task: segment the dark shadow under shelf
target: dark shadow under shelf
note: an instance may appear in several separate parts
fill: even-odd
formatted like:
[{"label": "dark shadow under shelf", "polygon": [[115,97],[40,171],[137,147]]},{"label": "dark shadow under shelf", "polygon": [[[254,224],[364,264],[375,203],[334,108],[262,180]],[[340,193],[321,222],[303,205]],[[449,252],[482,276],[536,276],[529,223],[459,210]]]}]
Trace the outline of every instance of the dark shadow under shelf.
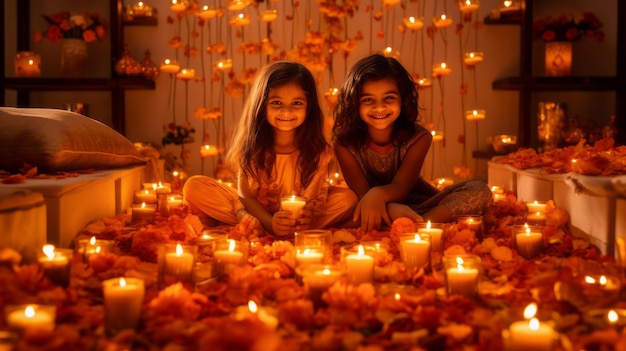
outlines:
[{"label": "dark shadow under shelf", "polygon": [[509,77],[497,80],[492,83],[493,90],[520,90],[524,88],[534,91],[599,91],[622,90],[626,89],[626,82],[619,81],[616,77],[604,76],[597,76],[593,77],[587,76],[570,76],[566,77],[533,77],[525,81],[520,77]]},{"label": "dark shadow under shelf", "polygon": [[125,90],[148,90],[155,89],[155,81],[140,77],[116,77],[111,79],[107,78],[6,78],[4,86],[7,89],[41,91],[74,91],[78,90],[101,91],[111,90],[115,88]]}]

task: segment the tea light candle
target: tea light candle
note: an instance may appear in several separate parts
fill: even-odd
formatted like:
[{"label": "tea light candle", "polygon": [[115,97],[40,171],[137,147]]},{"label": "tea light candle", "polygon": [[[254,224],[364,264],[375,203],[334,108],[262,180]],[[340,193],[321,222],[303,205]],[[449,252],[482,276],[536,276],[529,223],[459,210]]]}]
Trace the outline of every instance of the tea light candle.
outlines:
[{"label": "tea light candle", "polygon": [[143,203],[140,205],[133,205],[131,209],[132,213],[131,217],[132,222],[135,223],[143,220],[148,223],[152,223],[155,219],[156,215],[156,206]]},{"label": "tea light candle", "polygon": [[357,285],[363,283],[371,283],[374,279],[374,259],[371,255],[366,255],[364,250],[363,245],[358,245],[358,253],[349,255],[345,258],[346,272],[348,283]]},{"label": "tea light candle", "polygon": [[301,197],[294,195],[290,196],[284,197],[281,198],[281,210],[290,212],[295,220],[300,217],[302,210],[306,204],[306,199],[303,197]]},{"label": "tea light candle", "polygon": [[482,109],[476,109],[472,110],[469,110],[465,111],[465,116],[466,120],[471,122],[484,120],[486,117],[486,111]]},{"label": "tea light candle", "polygon": [[230,26],[239,27],[241,27],[249,25],[251,21],[250,16],[242,13],[240,13],[230,18],[229,23]]},{"label": "tea light candle", "polygon": [[139,204],[143,203],[150,204],[156,204],[157,200],[157,195],[155,190],[149,189],[145,189],[141,190],[135,191],[134,196],[134,203]]},{"label": "tea light candle", "polygon": [[443,131],[431,131],[432,138],[432,142],[439,142],[443,141],[444,135]]},{"label": "tea light candle", "polygon": [[516,234],[516,247],[519,254],[526,259],[530,259],[535,257],[542,251],[543,247],[543,235],[539,228],[531,232],[531,227],[526,227],[522,232]]},{"label": "tea light candle", "polygon": [[306,248],[303,250],[296,250],[296,264],[299,266],[314,264],[322,264],[324,257],[324,253],[310,248]]},{"label": "tea light candle", "polygon": [[172,192],[171,184],[169,183],[159,182],[155,190],[156,190],[157,195],[166,195]]},{"label": "tea light candle", "polygon": [[344,272],[338,267],[334,265],[328,265],[314,264],[297,268],[298,275],[302,278],[302,282],[308,292],[309,297],[316,307],[321,307],[325,305],[325,303],[322,297],[324,292],[344,276]]},{"label": "tea light candle", "polygon": [[170,7],[171,11],[176,12],[181,12],[185,11],[187,7],[186,3],[182,0],[172,0],[171,3]]},{"label": "tea light candle", "polygon": [[553,350],[554,336],[554,332],[552,328],[546,324],[541,324],[538,319],[533,317],[528,322],[524,321],[514,322],[509,328],[511,339],[511,351],[525,351],[529,350],[538,351],[548,351]]},{"label": "tea light candle", "polygon": [[39,264],[42,268],[45,276],[54,284],[64,287],[68,287],[70,282],[70,258],[73,253],[69,250],[65,249],[58,249],[53,245],[47,244],[42,247],[43,254],[38,259]]},{"label": "tea light candle", "polygon": [[454,258],[456,264],[446,268],[446,286],[448,295],[452,295],[457,294],[472,298],[476,296],[479,272],[478,268],[472,267],[467,267],[465,260],[459,256]]},{"label": "tea light candle", "polygon": [[423,18],[422,17],[418,18],[411,16],[403,19],[403,22],[406,27],[412,30],[418,30],[423,28],[424,24]]},{"label": "tea light candle", "polygon": [[184,81],[188,81],[195,78],[195,69],[189,68],[183,68],[176,74],[176,78]]},{"label": "tea light candle", "polygon": [[[15,306],[15,309],[7,313],[6,318],[6,323],[9,328],[17,330],[23,330],[29,328],[35,328],[49,331],[53,331],[55,327],[56,309],[52,306],[30,305],[21,305],[19,306]],[[11,308],[7,305],[7,309]]]},{"label": "tea light candle", "polygon": [[18,53],[17,54],[15,60],[15,75],[18,77],[41,77],[41,56],[33,52],[27,51],[23,51]]},{"label": "tea light candle", "polygon": [[235,311],[235,316],[233,317],[237,320],[243,320],[249,318],[256,318],[264,324],[268,329],[273,330],[278,326],[279,322],[276,316],[276,312],[266,307],[260,307],[251,299],[246,306],[238,306]]},{"label": "tea light candle", "polygon": [[178,194],[171,194],[167,196],[167,205],[169,209],[177,208],[181,206],[183,202],[182,195]]},{"label": "tea light candle", "polygon": [[540,212],[544,213],[546,210],[547,204],[544,202],[535,201],[531,202],[525,203],[528,210],[528,212]]},{"label": "tea light candle", "polygon": [[77,243],[77,253],[83,256],[83,262],[88,263],[89,257],[92,255],[105,252],[110,252],[114,244],[114,242],[110,240],[99,240],[93,235],[89,240],[85,239],[79,240]]},{"label": "tea light candle", "polygon": [[215,64],[215,68],[220,71],[226,71],[232,69],[233,63],[232,64],[232,59],[224,59],[217,61],[217,63]]},{"label": "tea light candle", "polygon": [[498,9],[501,14],[505,14],[518,12],[521,10],[521,6],[519,2],[516,0],[504,0],[506,1],[502,1],[501,5],[498,6]]},{"label": "tea light candle", "polygon": [[278,11],[275,9],[268,9],[261,12],[260,17],[261,21],[268,23],[272,22],[276,20],[278,16]]},{"label": "tea light candle", "polygon": [[462,223],[463,224],[469,229],[475,232],[477,236],[483,235],[482,234],[482,227],[483,223],[482,216],[459,216],[457,219],[458,223]]},{"label": "tea light candle", "polygon": [[121,277],[106,280],[102,282],[103,290],[105,317],[105,328],[109,335],[115,335],[120,331],[126,329],[135,329],[140,319],[144,296],[145,292],[144,281],[137,278],[127,278]]},{"label": "tea light candle", "polygon": [[434,64],[432,67],[432,75],[435,77],[442,77],[450,75],[452,71],[450,67],[444,62],[445,63]]},{"label": "tea light candle", "polygon": [[401,249],[401,253],[404,264],[407,269],[420,268],[428,264],[430,257],[431,242],[428,240],[424,240],[421,238],[426,236],[416,233],[410,235],[410,238],[403,238],[400,243]]},{"label": "tea light candle", "polygon": [[477,65],[482,62],[483,62],[484,57],[484,53],[482,52],[466,52],[468,53],[464,53],[464,62],[466,66],[472,67]]},{"label": "tea light candle", "polygon": [[608,292],[616,292],[620,291],[621,287],[621,283],[619,278],[614,276],[608,276],[602,275],[598,277],[589,276],[585,276],[585,283],[592,285],[597,285],[601,287],[603,291]]},{"label": "tea light candle", "polygon": [[217,10],[213,8],[211,8],[207,5],[204,5],[201,10],[198,14],[198,17],[205,20],[211,19],[217,16]]},{"label": "tea light candle", "polygon": [[200,150],[201,158],[205,158],[213,156],[215,156],[218,154],[218,150],[217,146],[213,145],[205,144],[206,145],[201,146]]},{"label": "tea light candle", "polygon": [[193,254],[184,251],[181,245],[177,243],[175,252],[169,252],[165,254],[165,273],[177,278],[187,278],[192,274],[194,262],[194,258]]},{"label": "tea light candle", "polygon": [[458,3],[460,11],[465,14],[473,12],[479,9],[479,0],[463,0]]},{"label": "tea light candle", "polygon": [[146,16],[150,9],[150,7],[144,4],[144,3],[140,1],[137,3],[132,5],[132,11],[133,17],[146,17]]},{"label": "tea light candle", "polygon": [[504,192],[504,188],[502,186],[496,185],[494,185],[490,187],[491,192],[494,194],[503,194]]},{"label": "tea light candle", "polygon": [[527,214],[527,219],[528,223],[539,225],[541,225],[545,224],[546,218],[547,218],[545,213],[537,211],[538,212],[532,212]]},{"label": "tea light candle", "polygon": [[229,265],[233,265],[237,266],[242,264],[244,257],[244,253],[236,250],[237,246],[237,242],[232,239],[227,239],[227,245],[228,245],[227,249],[217,247],[213,254],[214,259],[213,272],[213,276],[219,276],[227,273]]},{"label": "tea light candle", "polygon": [[174,74],[178,72],[180,70],[180,66],[178,63],[178,61],[174,60],[168,58],[164,60],[160,67],[160,71],[164,73]]},{"label": "tea light candle", "polygon": [[442,190],[454,184],[454,180],[450,178],[446,177],[442,177],[434,179],[434,183],[435,187],[439,190]]},{"label": "tea light candle", "polygon": [[425,234],[430,235],[431,241],[431,249],[434,251],[442,251],[443,247],[442,246],[442,242],[441,238],[443,233],[443,229],[434,227],[433,226],[430,220],[426,224],[426,228],[418,228],[418,234]]},{"label": "tea light candle", "polygon": [[494,203],[495,202],[497,202],[502,201],[506,199],[506,195],[502,193],[493,193],[492,195]]},{"label": "tea light candle", "polygon": [[418,81],[419,88],[427,88],[432,86],[432,80],[428,78],[420,78]]},{"label": "tea light candle", "polygon": [[433,22],[434,26],[437,28],[445,28],[450,26],[453,22],[451,18],[445,14],[443,14],[438,17],[434,17]]}]

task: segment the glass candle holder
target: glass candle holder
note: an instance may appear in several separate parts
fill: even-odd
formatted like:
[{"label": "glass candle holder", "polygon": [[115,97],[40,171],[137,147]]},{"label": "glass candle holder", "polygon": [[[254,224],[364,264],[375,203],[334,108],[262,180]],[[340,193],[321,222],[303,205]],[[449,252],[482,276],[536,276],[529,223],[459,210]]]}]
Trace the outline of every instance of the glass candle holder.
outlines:
[{"label": "glass candle holder", "polygon": [[475,232],[475,233],[478,238],[482,237],[483,233],[483,217],[480,215],[472,215],[468,216],[458,216],[456,220],[458,224],[471,230]]},{"label": "glass candle holder", "polygon": [[306,230],[296,232],[294,236],[294,243],[296,263],[296,267],[304,265],[313,264],[329,263],[332,259],[332,235],[330,230],[313,229],[315,230]]},{"label": "glass candle holder", "polygon": [[106,280],[102,282],[103,290],[105,317],[105,330],[109,336],[114,336],[120,331],[126,329],[136,329],[140,319],[145,291],[144,282],[142,279],[121,277]]},{"label": "glass candle holder", "polygon": [[240,240],[229,239],[225,240],[219,240],[214,243],[212,277],[220,277],[227,274],[235,267],[245,264],[247,261],[250,243],[244,239]]},{"label": "glass candle holder", "polygon": [[442,236],[443,236],[443,223],[433,223],[430,221],[426,221],[428,222],[416,223],[416,229],[419,234],[426,234],[430,235],[431,241],[431,251],[443,251],[444,248]]},{"label": "glass candle holder", "polygon": [[473,255],[452,255],[448,256],[444,256],[443,261],[445,274],[446,288],[446,292],[448,296],[455,295],[462,295],[469,298],[476,298],[478,295],[478,284],[481,274],[482,268],[482,264],[479,256]]},{"label": "glass candle holder", "polygon": [[513,226],[513,242],[518,254],[526,259],[531,259],[539,255],[543,251],[544,247],[543,226],[533,225],[527,225],[523,226]]},{"label": "glass candle holder", "polygon": [[402,260],[407,269],[418,269],[424,267],[428,267],[430,262],[430,256],[432,244],[431,243],[431,236],[425,233],[421,234],[416,232],[407,233],[401,234],[399,238],[400,246],[400,252]]},{"label": "glass candle holder", "polygon": [[30,51],[21,51],[16,54],[14,65],[15,67],[15,77],[41,77],[41,59],[40,55]]},{"label": "glass candle holder", "polygon": [[44,275],[54,284],[66,288],[70,285],[70,265],[73,255],[73,250],[69,249],[62,249],[56,248],[52,245],[44,245],[38,256],[38,264],[42,267]]},{"label": "glass candle holder", "polygon": [[215,249],[215,243],[218,241],[226,241],[229,233],[223,230],[208,229],[203,231],[199,237],[194,242],[197,247],[195,280],[198,283],[205,281],[212,277],[213,253]]},{"label": "glass candle holder", "polygon": [[327,306],[326,303],[323,299],[323,293],[334,284],[344,278],[345,272],[340,265],[326,264],[310,264],[312,265],[301,266],[296,269],[296,272],[301,279],[304,286],[308,293],[309,297],[316,308]]},{"label": "glass candle holder", "polygon": [[148,204],[156,204],[157,202],[157,198],[156,191],[151,188],[148,188],[144,189],[135,191],[134,196],[134,203],[137,204],[145,203]]},{"label": "glass candle holder", "polygon": [[188,289],[193,290],[194,286],[194,276],[195,260],[197,248],[195,245],[182,244],[178,243],[166,243],[160,246],[158,254],[158,286],[162,288],[175,283],[181,283]]},{"label": "glass candle holder", "polygon": [[23,304],[19,305],[5,305],[5,319],[7,327],[12,330],[19,332],[29,328],[51,331],[55,330],[56,310],[56,306],[52,305],[28,304]]},{"label": "glass candle holder", "polygon": [[365,246],[361,244],[346,246],[341,248],[341,255],[340,260],[342,268],[346,275],[347,283],[357,285],[364,283],[372,283],[374,280],[374,275],[376,251],[372,246]]},{"label": "glass candle holder", "polygon": [[303,209],[306,204],[306,198],[298,196],[292,195],[294,196],[289,196],[281,197],[281,210],[286,211],[291,213],[294,219],[298,219],[301,215]]},{"label": "glass candle holder", "polygon": [[102,240],[96,239],[94,236],[89,239],[81,239],[76,241],[75,248],[76,253],[81,256],[84,263],[88,263],[90,256],[95,254],[107,252],[111,252],[115,244],[115,242],[111,240]]},{"label": "glass candle holder", "polygon": [[142,203],[140,204],[136,204],[131,207],[131,219],[132,223],[136,223],[142,221],[149,223],[153,223],[156,218],[157,205]]}]

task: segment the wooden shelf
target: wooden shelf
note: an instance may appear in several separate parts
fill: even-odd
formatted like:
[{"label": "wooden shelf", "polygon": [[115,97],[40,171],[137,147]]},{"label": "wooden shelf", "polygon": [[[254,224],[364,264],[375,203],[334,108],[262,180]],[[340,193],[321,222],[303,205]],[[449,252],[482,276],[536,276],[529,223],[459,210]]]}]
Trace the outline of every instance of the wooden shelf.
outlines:
[{"label": "wooden shelf", "polygon": [[535,91],[610,91],[624,89],[626,82],[622,82],[615,77],[581,77],[570,76],[566,77],[531,77],[526,80],[521,77],[509,77],[497,80],[491,83],[494,90],[519,90],[525,88]]},{"label": "wooden shelf", "polygon": [[126,19],[126,17],[123,21],[123,25],[126,26],[154,26],[158,25],[158,20],[156,16],[151,16],[153,17],[142,17],[130,19]]},{"label": "wooden shelf", "polygon": [[120,77],[115,79],[103,78],[6,78],[4,85],[6,89],[39,91],[75,91],[79,90],[98,91],[104,91],[119,88],[124,90],[155,89],[155,81],[140,77]]}]

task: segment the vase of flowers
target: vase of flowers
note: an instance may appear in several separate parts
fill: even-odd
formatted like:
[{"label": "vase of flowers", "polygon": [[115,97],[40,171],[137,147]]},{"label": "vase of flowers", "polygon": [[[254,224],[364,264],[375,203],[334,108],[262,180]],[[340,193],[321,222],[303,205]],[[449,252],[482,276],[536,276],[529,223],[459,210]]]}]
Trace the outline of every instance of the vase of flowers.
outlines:
[{"label": "vase of flowers", "polygon": [[572,43],[586,37],[591,37],[600,43],[604,38],[604,33],[602,30],[602,24],[596,16],[590,12],[585,12],[579,15],[573,15],[549,16],[536,21],[533,26],[533,34],[535,39],[541,39],[546,43],[545,54],[545,71],[547,76],[570,76],[573,59],[572,54]]},{"label": "vase of flowers", "polygon": [[102,39],[106,36],[107,30],[107,24],[97,13],[89,14],[85,12],[77,13],[65,12],[61,12],[50,16],[43,16],[49,26],[44,32],[35,32],[35,42],[40,42],[45,38],[52,42],[61,42],[61,71],[63,76],[72,77],[84,77],[87,67],[87,43]]}]

